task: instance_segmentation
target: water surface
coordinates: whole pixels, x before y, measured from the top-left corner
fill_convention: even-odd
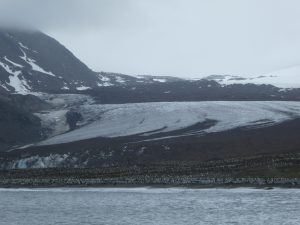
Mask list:
[[[87,224],[91,225],[130,224],[134,225],[149,224],[164,225],[169,224],[173,225],[182,224],[255,224],[300,224],[300,189],[276,189],[270,190],[241,188],[235,189],[201,189],[159,188],[55,188],[51,189],[0,189],[0,225],[52,225],[56,224],[65,225],[79,225]]]

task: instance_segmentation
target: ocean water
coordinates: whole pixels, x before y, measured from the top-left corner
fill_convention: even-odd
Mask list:
[[[0,189],[0,225],[85,225],[110,225],[127,224],[132,225],[153,224],[157,225],[198,224],[205,224],[209,225],[220,224],[268,224],[273,225],[277,224],[300,225],[300,189],[274,189],[270,190],[245,188],[229,189],[195,189],[171,188],[58,188],[51,189]]]

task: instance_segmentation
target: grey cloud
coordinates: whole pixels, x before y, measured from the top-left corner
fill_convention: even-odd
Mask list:
[[[0,25],[14,25],[38,28],[55,37],[74,52],[81,59],[95,70],[113,71],[134,74],[174,75],[190,77],[214,74],[236,74],[240,75],[261,74],[300,63],[300,1],[294,0],[160,0],[0,0]]]
[[[20,26],[43,29],[65,30],[63,29],[72,30],[82,30],[104,26],[108,26],[114,20],[118,21],[118,18],[126,17],[126,12],[130,8],[131,2],[126,0],[122,1],[118,0],[0,0],[0,24],[7,26]]]

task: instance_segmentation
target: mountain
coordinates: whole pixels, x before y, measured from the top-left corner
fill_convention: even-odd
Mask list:
[[[86,86],[96,86],[96,84],[99,80],[96,73],[92,71],[75,57],[71,52],[52,38],[38,31],[23,31],[1,30],[0,33],[0,46],[1,50],[0,55],[0,80],[2,88],[19,93],[38,92],[44,92],[62,89],[74,89]]]
[[[146,76],[142,76],[138,78],[121,74],[103,73],[98,73],[94,72],[73,55],[70,51],[54,39],[41,32],[37,31],[0,30],[0,89],[15,93],[24,94],[35,92],[56,92],[69,90],[72,91],[79,91],[99,87],[115,85],[121,85],[127,82],[136,83],[150,83],[164,81],[158,78]]]
[[[300,88],[300,66],[296,64],[296,66],[287,67],[277,71],[274,71],[270,73],[258,76],[252,76],[246,77],[227,75],[211,75],[203,78],[203,79],[212,80],[217,82],[223,85],[242,84],[246,84],[267,85],[271,85],[276,87],[281,88],[282,92],[288,89]]]
[[[52,38],[38,31],[31,31],[9,30],[0,29],[0,91],[5,92],[23,94],[33,94],[37,92],[52,93],[86,93],[98,98],[103,103],[149,102],[158,101],[191,101],[214,100],[298,100],[300,97],[300,89],[296,88],[289,88],[273,85],[283,80],[282,75],[292,77],[290,85],[297,87],[298,82],[294,79],[297,75],[298,68],[291,68],[286,71],[279,71],[278,75],[270,75],[247,78],[227,75],[215,75],[196,80],[185,79],[168,76],[155,76],[145,75],[133,76],[122,74],[103,72],[94,72],[78,59],[68,50],[58,42]]]
[[[169,76],[138,75],[134,76],[109,72],[95,72],[90,69],[56,40],[38,31],[2,30],[0,32],[0,169],[59,167],[90,167],[147,165],[154,163],[218,160],[259,155],[299,153],[300,105],[300,86],[297,80],[298,66],[261,76],[243,77],[228,75],[213,75],[200,79],[185,79]],[[291,82],[283,79],[290,76]]]

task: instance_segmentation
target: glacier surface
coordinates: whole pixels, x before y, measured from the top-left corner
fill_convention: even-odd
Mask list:
[[[191,132],[183,133],[179,135],[196,135],[214,132],[219,132],[232,129],[239,127],[252,127],[269,126],[300,117],[300,102],[285,102],[271,101],[250,102],[236,101],[232,102],[224,101],[209,102],[167,102],[145,103],[119,104],[100,105],[98,104],[85,104],[78,106],[77,110],[83,115],[84,119],[83,125],[77,129],[67,133],[61,134],[39,143],[41,145],[48,145],[64,143],[99,137],[120,137],[124,136],[137,135],[145,137],[154,134],[158,134],[168,136],[168,132],[177,131],[210,120],[217,121],[212,126]]]

